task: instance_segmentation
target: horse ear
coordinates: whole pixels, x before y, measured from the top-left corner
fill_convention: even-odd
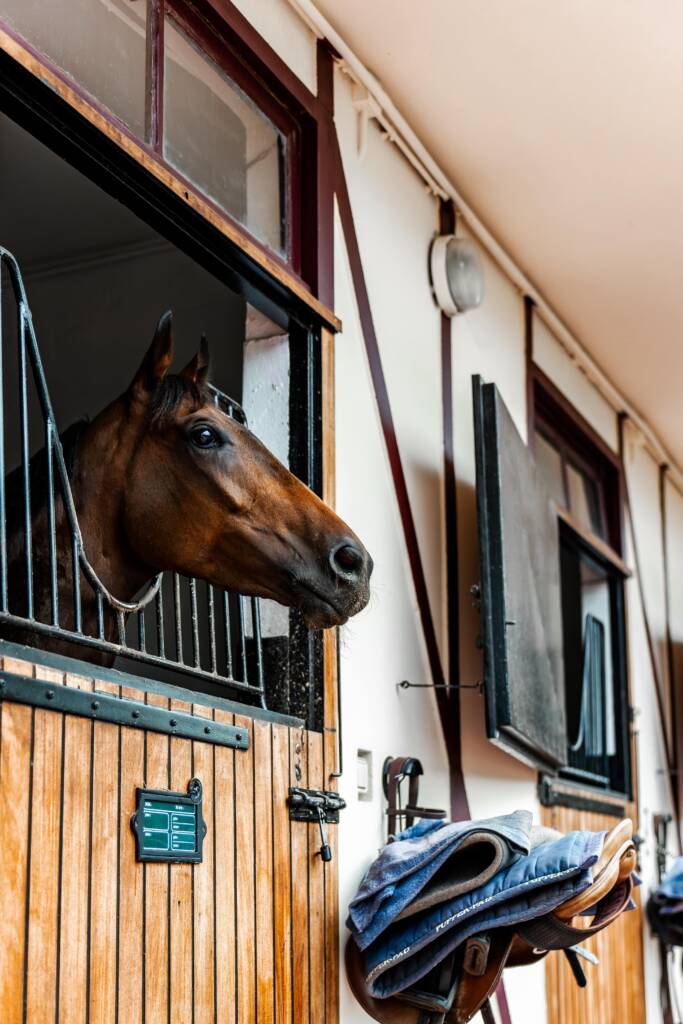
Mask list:
[[[160,381],[164,378],[173,360],[172,317],[172,310],[167,310],[159,319],[152,341],[132,382],[131,389],[137,393],[150,391]]]
[[[209,351],[206,336],[202,334],[199,350],[182,371],[179,376],[192,381],[201,386],[207,383],[209,377],[210,361]]]

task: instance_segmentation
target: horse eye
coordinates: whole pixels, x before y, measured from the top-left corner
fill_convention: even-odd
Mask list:
[[[218,447],[220,440],[219,435],[212,429],[206,425],[202,425],[192,430],[190,435],[192,443],[197,447],[204,449]]]

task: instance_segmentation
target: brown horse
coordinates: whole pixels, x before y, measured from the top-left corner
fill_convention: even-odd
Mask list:
[[[221,588],[270,599],[301,609],[306,625],[313,630],[341,624],[367,605],[372,562],[362,543],[336,514],[282,465],[248,429],[217,407],[208,385],[208,355],[205,344],[180,374],[169,373],[173,358],[171,315],[169,311],[161,317],[152,342],[128,390],[87,423],[65,433],[63,440],[73,498],[88,560],[107,590],[121,601],[131,601],[156,574],[168,570],[203,579]],[[45,462],[44,452],[31,459],[33,562],[36,621],[51,622],[48,502],[37,502],[38,475]],[[26,616],[26,551],[19,468],[7,479],[8,549],[10,611]],[[61,626],[74,629],[74,602],[70,531],[62,497],[55,502],[58,597]],[[74,653],[72,645],[6,626],[0,636],[67,653]],[[97,601],[93,588],[82,583],[82,632],[97,635]],[[106,617],[106,637],[112,638],[115,618],[110,611]],[[91,651],[88,659],[102,663],[112,660]]]

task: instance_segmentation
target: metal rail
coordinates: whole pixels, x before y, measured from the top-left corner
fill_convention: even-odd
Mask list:
[[[65,454],[56,423],[21,271],[15,256],[0,245],[0,623],[109,654],[176,671],[254,695],[262,708],[266,708],[259,600],[229,593],[198,580],[164,572],[156,576],[137,599],[125,602],[112,594],[97,574],[86,553],[73,496]],[[12,611],[17,599],[9,587],[6,474],[5,343],[2,318],[2,269],[7,269],[16,305],[19,382],[18,391],[24,557],[24,615]],[[39,401],[44,433],[44,449],[36,458],[45,457],[49,577],[49,622],[36,618],[34,549],[35,545],[31,488],[31,378]],[[56,500],[62,501],[71,541],[71,567],[73,598],[73,628],[66,627],[59,603]],[[94,636],[83,629],[81,574],[94,593],[97,611],[97,628]],[[241,405],[211,385],[212,400],[231,417],[246,425],[248,420]],[[105,635],[105,607],[110,609],[115,621],[115,639]],[[251,635],[247,636],[247,599],[251,623]]]

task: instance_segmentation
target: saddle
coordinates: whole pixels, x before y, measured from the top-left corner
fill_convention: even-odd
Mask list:
[[[581,955],[592,958],[577,946],[606,927],[631,905],[636,849],[632,839],[633,823],[627,819],[619,823],[605,838],[601,854],[593,871],[593,880],[585,890],[541,917],[532,917],[512,927],[504,926],[470,938],[458,948],[450,953],[417,984],[396,995],[383,999],[373,997],[366,982],[362,955],[352,937],[347,943],[345,960],[348,980],[354,995],[368,1015],[381,1024],[466,1024],[480,1009],[488,1020],[493,1020],[488,1000],[498,985],[504,968],[527,965],[542,959],[552,950],[565,951],[578,984],[584,986],[586,982],[580,962]]]

